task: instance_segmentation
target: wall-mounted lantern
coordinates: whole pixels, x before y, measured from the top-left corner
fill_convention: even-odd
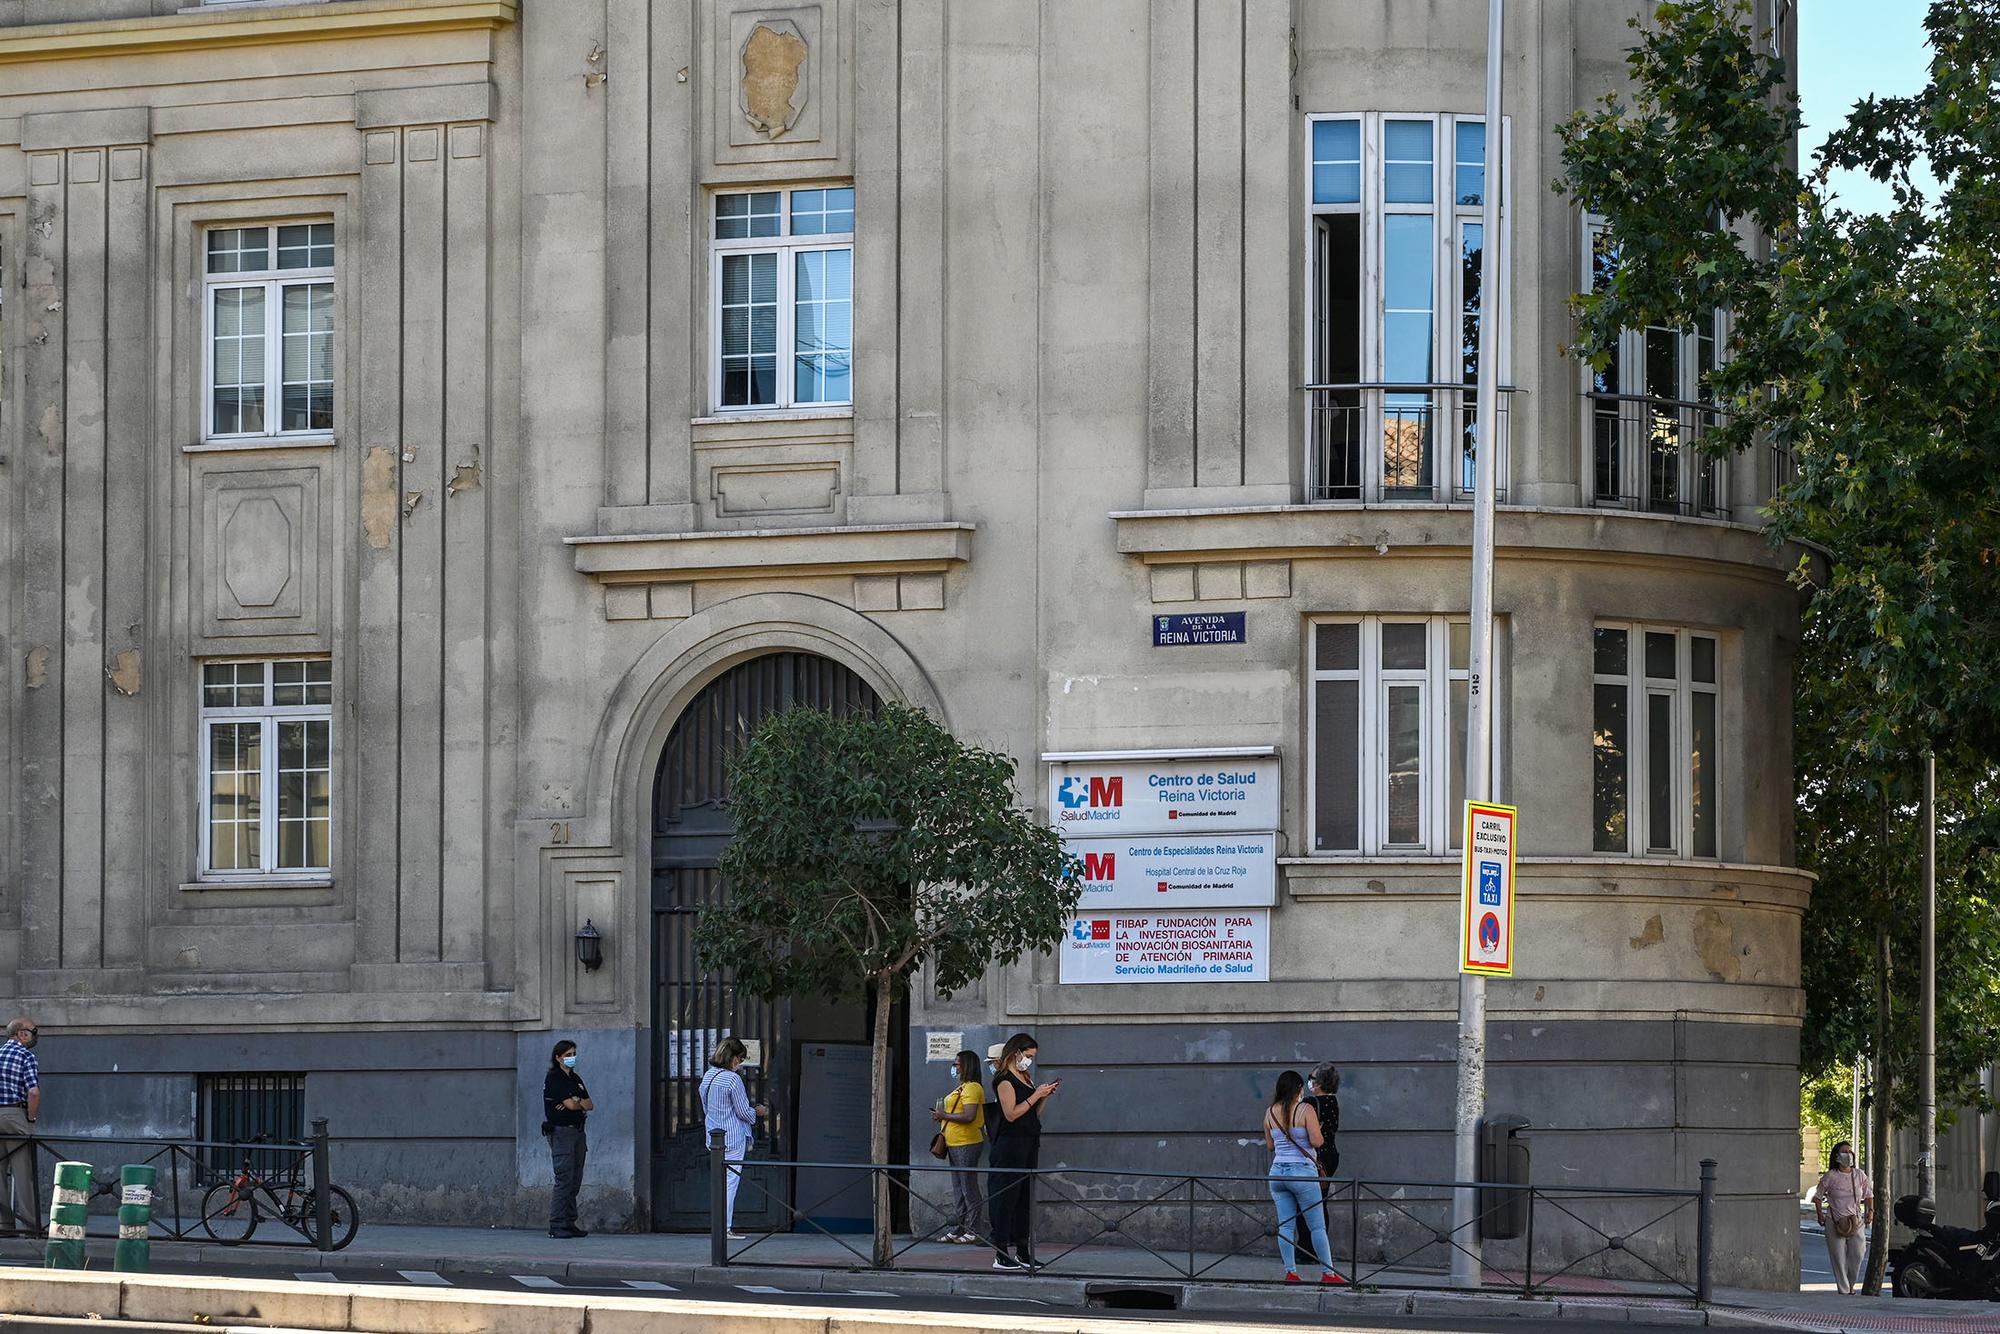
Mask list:
[[[603,960],[602,935],[588,917],[584,925],[575,932],[576,959],[586,971],[594,971],[601,967]]]

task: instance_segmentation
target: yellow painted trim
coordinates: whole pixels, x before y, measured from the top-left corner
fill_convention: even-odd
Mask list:
[[[358,37],[392,36],[441,31],[495,29],[517,21],[519,0],[324,0],[274,9],[218,9],[211,13],[164,15],[122,20],[34,25],[0,31],[0,64],[205,50]]]

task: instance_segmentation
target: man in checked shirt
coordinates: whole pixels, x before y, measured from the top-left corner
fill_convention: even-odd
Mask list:
[[[23,1016],[12,1021],[7,1028],[8,1041],[0,1045],[0,1235],[33,1232],[39,1225],[38,1191],[33,1148],[25,1137],[33,1134],[41,1102],[38,1063],[32,1051],[39,1034],[34,1020]]]

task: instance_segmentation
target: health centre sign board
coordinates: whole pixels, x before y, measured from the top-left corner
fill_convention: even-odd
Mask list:
[[[1049,755],[1049,811],[1056,827],[1066,839],[1166,833],[1267,832],[1279,828],[1279,762],[1274,754],[1126,758]]]
[[[1276,902],[1276,835],[1268,833],[1242,834],[1224,833],[1066,839],[1066,849],[1081,860],[1083,869],[1080,913],[1091,914],[1107,909],[1162,909],[1270,906]]]
[[[1080,913],[1072,922],[1060,955],[1061,984],[1199,981],[1268,981],[1270,958],[1269,908],[1210,911]]]

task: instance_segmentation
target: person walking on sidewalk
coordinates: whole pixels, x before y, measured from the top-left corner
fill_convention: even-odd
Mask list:
[[[961,1050],[954,1059],[957,1085],[931,1113],[933,1121],[942,1125],[947,1160],[952,1170],[953,1210],[939,1239],[953,1243],[976,1243],[979,1239],[976,1230],[984,1204],[978,1168],[984,1148],[984,1102],[979,1056],[972,1050]]]
[[[768,1108],[751,1104],[739,1069],[747,1059],[747,1046],[734,1036],[723,1039],[716,1047],[699,1087],[707,1134],[720,1130],[724,1133],[724,1156],[727,1166],[725,1229],[730,1240],[748,1239],[735,1231],[734,1212],[741,1176],[740,1165],[746,1158],[757,1120],[768,1116]]]
[[[1060,1087],[1060,1079],[1035,1086],[1029,1081],[1038,1048],[1033,1036],[1019,1032],[1006,1042],[993,1080],[996,1112],[991,1124],[989,1213],[995,1256],[991,1268],[1004,1272],[1031,1272],[1041,1267],[1034,1257],[1032,1238],[1032,1207],[1034,1174],[1039,1165],[1040,1110]]]
[[[6,1042],[0,1045],[0,1235],[33,1234],[40,1226],[35,1150],[28,1137],[34,1135],[41,1102],[38,1062],[32,1050],[38,1040],[38,1029],[33,1019],[23,1016],[8,1024]]]
[[[544,1084],[545,1132],[550,1140],[554,1180],[551,1196],[549,1236],[560,1240],[587,1237],[587,1232],[577,1226],[577,1202],[587,1158],[586,1122],[594,1106],[584,1081],[574,1072],[578,1060],[576,1043],[567,1039],[555,1042]]]
[[[1262,1127],[1263,1137],[1272,1154],[1269,1189],[1279,1217],[1278,1242],[1286,1282],[1300,1282],[1296,1264],[1296,1234],[1300,1219],[1306,1222],[1321,1269],[1321,1283],[1338,1283],[1342,1281],[1333,1269],[1323,1209],[1323,1197],[1315,1151],[1324,1143],[1317,1114],[1304,1100],[1304,1079],[1294,1070],[1280,1075],[1272,1099],[1265,1109]]]
[[[1873,1224],[1874,1192],[1869,1177],[1857,1167],[1851,1143],[1842,1140],[1834,1145],[1829,1169],[1815,1186],[1812,1196],[1816,1219],[1822,1227],[1837,1289],[1842,1295],[1853,1295],[1864,1279],[1866,1237],[1864,1229]]]

